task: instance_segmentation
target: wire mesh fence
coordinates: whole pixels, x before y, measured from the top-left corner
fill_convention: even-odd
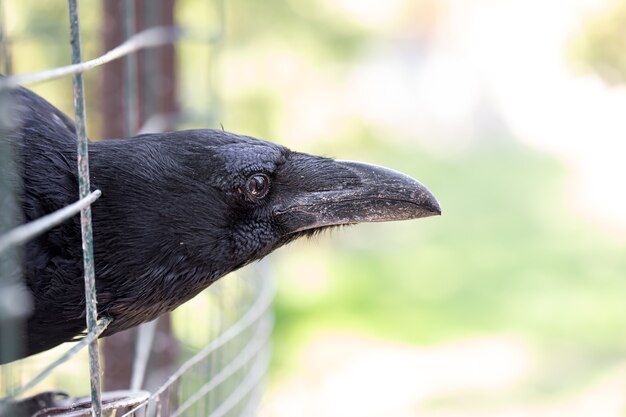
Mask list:
[[[183,344],[183,356],[191,355],[151,396],[122,416],[222,416],[249,415],[257,407],[261,392],[261,382],[269,364],[269,341],[272,325],[272,316],[270,311],[273,289],[267,266],[261,263],[254,272],[254,276],[248,276],[244,273],[233,276],[229,283],[219,284],[212,290],[208,292],[207,305],[212,317],[217,318],[210,334],[205,335],[207,343],[195,354],[197,347],[187,344]]]
[[[125,57],[125,123],[128,134],[161,130],[178,122],[198,121],[206,127],[217,120],[216,112],[219,108],[215,83],[209,83],[210,88],[206,93],[210,106],[205,113],[194,111],[166,112],[150,107],[151,95],[159,86],[155,62],[160,46],[185,42],[201,43],[215,47],[223,40],[223,0],[196,1],[212,4],[218,25],[212,30],[196,30],[178,22],[172,26],[151,26],[134,33],[138,11],[146,21],[153,20],[165,0],[143,2],[142,10],[136,10],[135,0],[123,0],[125,41],[95,58],[82,61],[80,47],[80,17],[77,0],[69,0],[67,4],[71,29],[72,65],[0,78],[0,354],[9,355],[20,348],[18,336],[29,305],[27,293],[20,279],[20,265],[29,260],[20,258],[20,247],[29,240],[80,213],[83,217],[83,241],[87,306],[95,306],[94,279],[97,274],[89,264],[91,247],[89,208],[100,196],[100,190],[90,191],[89,184],[85,105],[82,73]],[[222,280],[177,312],[173,319],[175,332],[180,339],[177,361],[179,365],[174,372],[150,372],[144,377],[147,368],[151,371],[150,353],[159,343],[150,324],[138,332],[130,391],[101,392],[99,381],[97,337],[107,326],[109,319],[88,311],[88,333],[84,340],[52,362],[35,371],[26,372],[28,359],[0,367],[0,412],[0,416],[14,415],[12,405],[30,395],[36,395],[41,384],[69,360],[78,362],[84,374],[91,367],[91,396],[80,399],[68,398],[54,391],[47,393],[55,399],[53,406],[26,415],[55,415],[72,416],[87,415],[162,416],[232,416],[253,414],[260,399],[262,383],[269,361],[269,339],[272,327],[271,304],[273,290],[268,266],[262,264]],[[52,80],[70,75],[74,77],[74,103],[78,136],[79,173],[81,178],[80,199],[72,205],[30,223],[22,224],[19,206],[19,167],[13,157],[10,143],[4,139],[13,129],[8,91],[16,86]],[[7,0],[0,2],[0,52],[3,70],[9,73],[14,66],[13,43],[18,36],[7,33],[4,19]],[[142,117],[138,115],[138,90],[148,98]],[[144,55],[148,65],[138,66],[135,55],[139,51],[153,51]],[[91,346],[89,359],[75,356],[87,343]],[[45,386],[50,389],[57,388],[49,381]],[[65,7],[63,0],[58,0],[58,7]]]

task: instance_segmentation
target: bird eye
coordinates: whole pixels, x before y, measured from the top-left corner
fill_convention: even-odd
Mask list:
[[[247,193],[255,199],[260,199],[266,196],[269,190],[270,180],[268,176],[264,174],[255,174],[250,177],[247,181],[246,185],[246,189]]]

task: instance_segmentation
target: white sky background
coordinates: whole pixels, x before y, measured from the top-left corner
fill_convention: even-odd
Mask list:
[[[410,18],[398,16],[398,10],[406,10],[411,1],[340,0],[331,2],[367,26],[384,27],[389,36],[388,42],[373,50],[366,62],[357,69],[348,86],[352,109],[367,119],[405,136],[427,138],[425,145],[440,151],[456,151],[489,137],[489,133],[503,128],[530,147],[561,157],[571,168],[570,195],[571,206],[592,220],[623,236],[626,232],[626,194],[623,183],[626,178],[626,87],[608,87],[594,76],[576,74],[567,58],[571,42],[589,16],[610,6],[612,0],[441,0],[435,2],[441,10],[433,39],[427,38],[422,49],[416,41],[425,36]],[[409,23],[397,25],[398,18]]]

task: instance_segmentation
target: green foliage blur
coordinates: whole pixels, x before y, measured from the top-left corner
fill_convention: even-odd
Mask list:
[[[330,12],[329,2],[311,2],[305,7],[294,2],[229,2],[224,71],[243,75],[242,65],[257,77],[241,90],[234,79],[224,85],[226,127],[278,141],[300,150],[349,159],[360,159],[396,168],[423,181],[441,201],[443,216],[405,223],[364,225],[344,229],[280,250],[273,258],[280,279],[276,305],[275,366],[278,375],[294,366],[295,353],[322,329],[351,329],[371,335],[412,344],[432,344],[480,335],[516,335],[537,349],[543,368],[524,389],[530,395],[554,395],[585,384],[622,358],[626,342],[624,310],[626,252],[624,240],[611,237],[573,212],[565,196],[568,169],[559,160],[526,149],[509,136],[490,138],[462,152],[429,152],[421,145],[423,137],[390,138],[386,131],[363,119],[343,120],[336,130],[327,128],[328,135],[304,141],[298,128],[282,129],[289,107],[300,105],[300,99],[287,84],[266,69],[277,56],[295,61],[303,74],[302,83],[319,82],[319,88],[333,89],[376,41],[376,33],[351,22],[346,15]]]
[[[572,45],[572,52],[574,60],[584,70],[597,74],[606,82],[612,84],[624,84],[626,80],[626,34],[626,1],[618,0],[607,10],[595,16],[587,22],[586,26]]]

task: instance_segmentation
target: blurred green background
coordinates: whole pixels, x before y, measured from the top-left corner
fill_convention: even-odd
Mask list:
[[[395,224],[375,224],[346,228],[289,246],[270,256],[278,278],[273,364],[263,416],[553,415],[626,416],[626,169],[626,89],[625,1],[602,0],[498,1],[376,0],[257,1],[226,1],[226,32],[217,63],[223,128],[281,143],[300,151],[371,162],[403,171],[425,183],[441,201],[442,217]],[[9,33],[24,35],[12,52],[16,74],[69,63],[65,1],[5,1]],[[211,64],[203,45],[182,44],[178,50],[178,78],[181,108],[203,112],[202,94],[212,82],[208,71],[197,70]],[[200,29],[211,28],[214,4],[198,0],[178,0],[177,22]],[[81,1],[86,58],[100,54],[100,2]],[[36,91],[71,114],[70,79],[34,86]],[[88,72],[89,134],[96,139],[102,122],[98,117],[98,72]]]

